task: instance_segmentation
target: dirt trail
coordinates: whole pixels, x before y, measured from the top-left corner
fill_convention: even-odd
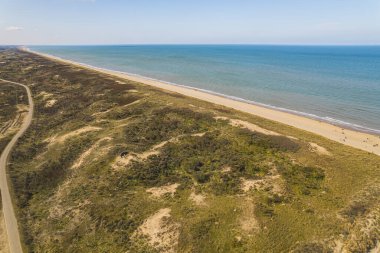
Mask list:
[[[23,252],[22,249],[18,227],[18,225],[12,201],[8,185],[6,167],[9,156],[18,139],[22,136],[29,127],[31,123],[34,109],[34,105],[30,89],[26,85],[19,83],[6,80],[0,78],[0,81],[9,83],[21,86],[25,88],[27,92],[29,105],[29,110],[20,129],[14,136],[8,144],[2,153],[0,159],[0,186],[2,198],[3,212],[8,239],[9,247],[11,253],[19,253]]]

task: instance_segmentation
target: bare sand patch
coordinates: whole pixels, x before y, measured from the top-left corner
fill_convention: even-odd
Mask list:
[[[261,133],[267,135],[280,136],[280,134],[276,132],[265,129],[249,122],[244,121],[235,119],[231,119],[233,120],[230,120],[230,124],[237,127],[245,128],[252,131]]]
[[[113,138],[109,137],[106,137],[99,140],[94,144],[87,150],[83,153],[82,153],[80,157],[76,160],[71,168],[72,169],[76,169],[80,167],[88,156],[96,149],[99,148],[100,144],[105,141],[109,141]]]
[[[254,132],[263,133],[261,134],[271,135],[280,136],[280,134],[263,128],[256,125],[248,122],[246,121],[235,119],[233,119],[229,121],[231,125],[236,127],[245,128]]]
[[[140,160],[144,160],[153,155],[157,155],[160,154],[160,149],[168,143],[171,142],[178,140],[176,139],[178,138],[174,138],[168,141],[164,141],[154,146],[150,149],[142,153],[129,153],[128,155],[124,156],[119,156],[117,157],[112,165],[112,169],[119,170],[126,166],[130,164],[130,162],[134,160],[136,161]]]
[[[191,135],[191,136],[196,137],[203,137],[206,133],[207,132],[204,132],[200,133],[196,133]]]
[[[43,91],[41,92],[36,96],[38,97],[42,97],[42,100],[45,101],[45,105],[44,106],[45,108],[49,108],[55,105],[57,101],[56,99],[52,99],[53,96],[55,96],[51,93],[49,93],[47,92]]]
[[[124,105],[123,108],[126,107],[131,106],[137,104],[141,102],[141,99],[134,101],[131,103]]]
[[[226,167],[223,167],[221,171],[223,172],[221,173],[227,173],[231,172],[232,168],[228,166],[224,166]]]
[[[331,156],[331,153],[325,148],[315,143],[310,142],[308,143],[309,145],[309,150],[312,152],[316,153],[320,155],[326,155]]]
[[[215,116],[214,119],[217,120],[228,120],[229,122],[230,118],[223,116]]]
[[[118,170],[129,165],[132,161],[144,160],[153,155],[157,155],[161,152],[160,151],[155,149],[152,149],[142,153],[131,153],[126,156],[118,156],[112,165],[112,169],[113,168],[116,170]]]
[[[68,133],[60,136],[54,136],[47,139],[45,141],[49,142],[50,144],[57,143],[61,143],[68,139],[82,134],[85,133],[93,131],[98,131],[102,129],[103,128],[91,126],[87,126],[82,128],[81,128]]]
[[[190,200],[194,202],[197,206],[205,206],[207,205],[205,199],[206,201],[206,197],[205,196],[201,194],[197,194],[194,192],[192,192],[189,197]]]
[[[94,116],[103,115],[108,113],[112,111],[114,109],[112,108],[111,108],[107,110],[94,113],[91,115]]]
[[[252,190],[263,191],[270,191],[271,193],[280,195],[284,194],[284,184],[283,180],[275,168],[270,171],[270,174],[269,174],[264,177],[260,179],[249,179],[241,178],[241,190],[246,193]]]
[[[172,198],[173,197],[176,191],[180,184],[176,183],[174,184],[168,185],[160,187],[155,187],[147,189],[146,192],[150,193],[152,197],[156,198],[160,198],[165,195],[168,194],[170,194]]]
[[[137,104],[141,102],[141,100],[137,100],[135,101],[130,103],[122,106],[121,107],[116,104],[115,105],[115,106],[111,108],[104,111],[101,111],[93,113],[92,116],[101,116],[105,115],[114,110],[120,108],[124,108],[132,105]]]
[[[150,156],[154,155],[158,155],[160,153],[159,149],[166,145],[169,141],[164,141],[152,147],[152,149],[142,153],[138,155],[138,158],[143,159],[145,159],[149,157]]]
[[[41,96],[43,100],[46,100],[53,96],[53,94],[52,93],[48,93],[48,92],[43,91],[41,92],[36,96]]]
[[[175,223],[170,220],[171,216],[170,211],[171,213],[171,208],[163,208],[145,220],[143,224],[139,227],[137,231],[137,235],[147,236],[150,244],[161,252],[173,253],[177,251],[176,250],[178,244],[179,234],[179,224]]]
[[[343,243],[341,240],[337,240],[333,242],[333,253],[342,253],[344,252],[343,249],[344,244]]]
[[[20,113],[24,112],[28,112],[29,110],[29,106],[24,104],[18,104],[17,107],[18,112]]]
[[[213,118],[217,119],[228,120],[230,125],[241,128],[249,129],[248,130],[261,133],[267,135],[281,136],[279,133],[265,129],[249,122],[237,119],[231,119],[226,117],[218,116]]]
[[[258,189],[256,188],[261,187],[262,183],[263,183],[263,179],[254,180],[250,180],[243,178],[241,178],[241,189],[245,192],[247,192],[253,189]]]
[[[264,190],[268,190],[272,192],[277,194],[281,194],[283,193],[283,189],[280,183],[275,181],[280,178],[279,174],[278,176],[274,176],[266,177],[262,179],[255,179],[249,180],[242,178],[241,181],[241,187],[242,191],[246,193],[252,190],[262,191]]]
[[[52,99],[48,100],[45,104],[45,108],[49,108],[54,106],[56,104],[57,100],[55,99]]]
[[[137,160],[137,155],[133,153],[134,154],[130,154],[124,157],[118,156],[117,157],[114,162],[113,161],[112,167],[114,170],[118,171],[125,167],[129,165],[131,161],[136,160]]]

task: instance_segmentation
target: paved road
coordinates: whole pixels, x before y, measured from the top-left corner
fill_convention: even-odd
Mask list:
[[[4,218],[8,237],[9,247],[11,253],[22,253],[22,249],[16,216],[14,210],[10,193],[8,185],[6,167],[9,156],[19,137],[21,137],[31,124],[34,109],[34,105],[30,89],[26,85],[19,83],[1,79],[0,80],[1,81],[21,86],[25,88],[27,92],[29,104],[29,110],[20,129],[8,144],[2,153],[0,159],[0,185],[2,200]]]

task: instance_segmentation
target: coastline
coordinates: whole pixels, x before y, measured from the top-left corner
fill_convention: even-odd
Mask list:
[[[326,122],[314,119],[289,112],[284,109],[274,108],[256,103],[251,103],[242,99],[225,96],[224,95],[183,85],[177,85],[140,76],[117,71],[100,68],[64,59],[50,55],[33,51],[25,47],[21,47],[20,49],[49,59],[84,68],[121,78],[141,83],[165,90],[177,93],[227,107],[267,119],[281,123],[322,136],[331,140],[375,154],[380,155],[380,137],[374,134],[362,132],[352,129],[334,125]]]

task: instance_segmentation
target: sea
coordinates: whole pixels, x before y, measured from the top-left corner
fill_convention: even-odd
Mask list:
[[[256,45],[103,45],[101,46],[27,46],[31,50],[101,68],[113,70],[167,82],[176,85],[187,86],[234,99],[300,115],[348,128],[380,135],[380,46],[278,46]]]

